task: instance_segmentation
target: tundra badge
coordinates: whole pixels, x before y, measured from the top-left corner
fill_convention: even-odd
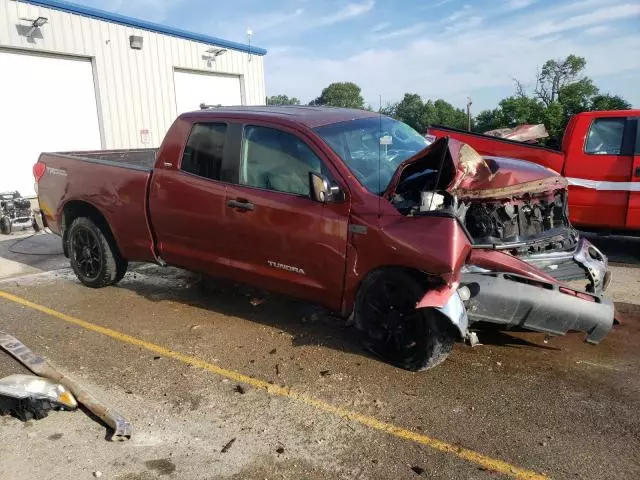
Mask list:
[[[267,263],[270,267],[287,271],[300,274],[302,275],[306,275],[305,271],[303,269],[296,267],[269,260],[268,259]]]

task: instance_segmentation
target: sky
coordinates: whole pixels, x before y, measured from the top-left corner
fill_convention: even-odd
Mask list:
[[[499,100],[514,93],[514,77],[533,91],[537,69],[549,58],[563,58],[572,53],[587,58],[587,72],[602,92],[621,95],[636,108],[640,107],[640,1],[632,0],[321,0],[71,0],[78,3],[225,39],[246,43],[248,27],[253,31],[252,44],[269,50],[264,60],[267,95],[283,94],[298,97],[304,104],[318,96],[324,87],[334,81],[351,81],[361,86],[365,102],[377,108],[381,96],[383,104],[400,100],[405,92],[419,94],[425,99],[442,98],[459,107],[464,107],[468,96],[472,98],[474,112],[495,107]]]

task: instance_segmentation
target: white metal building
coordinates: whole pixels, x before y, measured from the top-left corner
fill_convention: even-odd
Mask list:
[[[17,190],[24,196],[33,195],[32,167],[40,152],[92,149],[141,148],[158,146],[178,113],[198,109],[201,103],[216,105],[265,104],[263,57],[267,52],[263,49],[177,29],[66,2],[53,0],[0,0],[0,191]]]

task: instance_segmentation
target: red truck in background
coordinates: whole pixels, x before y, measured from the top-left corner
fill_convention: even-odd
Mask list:
[[[640,226],[640,110],[598,111],[580,113],[571,118],[565,130],[560,151],[521,142],[439,126],[431,126],[426,133],[436,139],[446,136],[466,143],[483,155],[515,158],[530,161],[554,170],[565,177],[569,185],[569,217],[574,226],[596,229],[639,232]]]
[[[447,356],[456,340],[477,341],[469,326],[478,320],[562,335],[571,329],[588,333],[586,340],[595,344],[604,338],[613,324],[613,303],[602,294],[610,279],[606,257],[574,230],[567,219],[566,180],[547,169],[525,161],[485,159],[466,144],[445,138],[428,146],[424,137],[402,122],[366,111],[315,107],[224,107],[183,114],[171,126],[159,150],[43,153],[33,168],[44,224],[62,237],[63,248],[78,279],[88,287],[97,288],[115,284],[124,277],[129,262],[138,261],[172,265],[284,293],[314,302],[353,319],[368,350],[400,367],[417,371],[437,365]],[[583,282],[578,290],[564,284],[570,280]]]

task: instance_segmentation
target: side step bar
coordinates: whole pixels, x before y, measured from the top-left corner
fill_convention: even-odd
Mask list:
[[[468,317],[470,322],[480,321],[522,327],[531,330],[561,335],[571,330],[587,332],[586,342],[598,344],[612,328],[614,317],[614,308],[611,300],[604,297],[578,291],[551,283],[531,279],[523,276],[506,273],[468,273],[463,275],[461,283],[470,289],[470,298],[466,303]]]

